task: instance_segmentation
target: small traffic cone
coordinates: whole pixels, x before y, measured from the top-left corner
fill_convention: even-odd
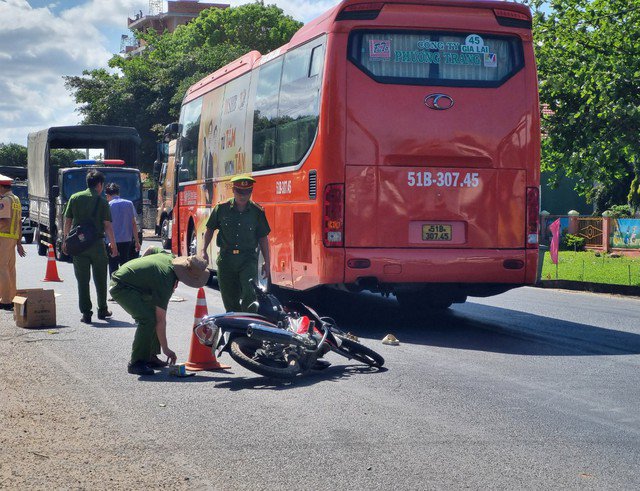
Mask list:
[[[220,364],[213,353],[213,349],[201,344],[195,333],[192,332],[190,350],[188,360],[185,365],[187,370],[193,371],[212,370],[220,370],[230,368],[230,366]],[[208,313],[205,294],[203,288],[199,288],[197,298],[194,316],[194,328]]]
[[[54,250],[52,244],[49,244],[48,253],[47,265],[45,277],[42,281],[49,282],[47,281],[56,282],[60,282],[64,281],[60,279],[58,274],[55,255]]]

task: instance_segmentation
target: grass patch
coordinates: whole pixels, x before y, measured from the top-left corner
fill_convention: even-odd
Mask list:
[[[597,257],[593,251],[580,252],[566,251],[560,251],[556,278],[556,265],[552,263],[549,252],[545,252],[541,280],[553,280],[557,279],[609,284],[640,286],[640,258],[621,257],[617,258],[612,258],[607,255]]]

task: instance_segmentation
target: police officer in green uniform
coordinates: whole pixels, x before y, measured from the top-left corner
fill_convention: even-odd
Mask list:
[[[217,261],[217,277],[224,306],[227,311],[252,311],[251,305],[257,299],[250,281],[257,279],[258,271],[257,264],[259,247],[265,261],[262,274],[268,278],[270,274],[270,261],[268,237],[270,229],[263,207],[250,200],[255,180],[247,175],[240,175],[230,179],[233,186],[233,197],[226,202],[218,203],[214,208],[206,224],[207,229],[204,236],[204,248],[203,255],[207,261],[209,260],[207,251],[215,230],[218,230],[217,245],[220,249]]]
[[[128,365],[128,373],[140,375],[154,375],[154,368],[160,368],[176,361],[176,354],[169,348],[166,333],[166,311],[171,297],[179,281],[189,286],[196,288],[204,286],[209,279],[208,264],[203,257],[193,256],[175,258],[172,254],[164,252],[160,247],[147,249],[141,258],[134,259],[121,266],[112,276],[110,291],[113,298],[122,308],[132,316],[137,323],[137,327],[132,347],[131,359]],[[157,358],[161,349],[167,357],[167,363]]]
[[[111,245],[111,253],[113,257],[119,255],[112,227],[110,208],[105,198],[101,196],[105,180],[104,174],[96,170],[89,170],[86,177],[87,189],[74,194],[69,199],[64,214],[63,252],[67,254],[65,240],[73,226],[89,220],[93,221],[97,231],[97,240],[88,249],[77,255],[73,256],[74,271],[77,281],[79,297],[79,307],[82,314],[81,322],[90,324],[92,317],[92,304],[90,294],[90,280],[92,271],[96,290],[98,311],[98,319],[106,319],[112,315],[107,306],[107,273],[108,259],[104,239],[105,232]]]

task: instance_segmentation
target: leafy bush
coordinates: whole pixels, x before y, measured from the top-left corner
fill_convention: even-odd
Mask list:
[[[629,205],[612,205],[608,210],[610,218],[632,218],[633,214],[631,209]]]
[[[583,251],[585,250],[586,239],[572,234],[566,234],[561,237],[560,246],[560,250]]]

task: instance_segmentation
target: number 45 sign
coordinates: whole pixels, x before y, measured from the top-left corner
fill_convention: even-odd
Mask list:
[[[466,37],[464,44],[460,46],[461,53],[489,53],[489,46],[485,46],[483,38],[480,35],[473,34]]]

